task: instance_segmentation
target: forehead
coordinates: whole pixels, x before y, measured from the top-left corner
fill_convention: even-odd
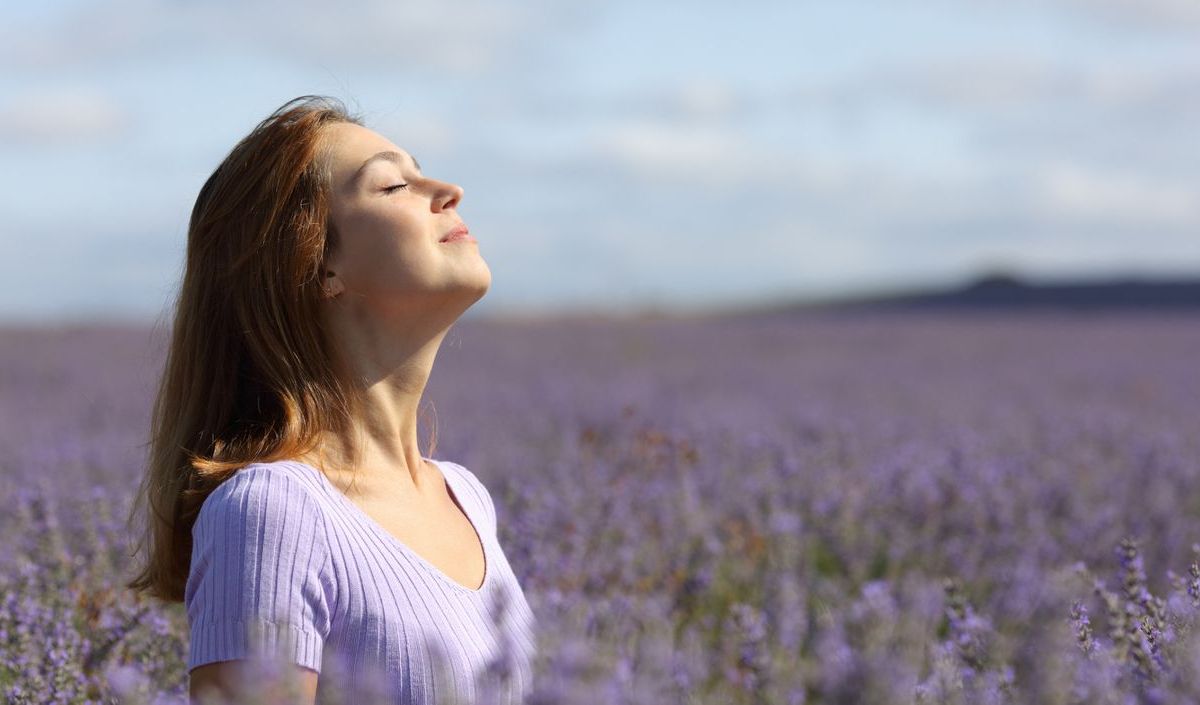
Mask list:
[[[333,187],[337,190],[353,188],[356,179],[365,162],[381,152],[397,152],[402,155],[405,162],[411,159],[411,155],[380,134],[368,128],[351,123],[335,123],[325,128],[324,138],[327,144],[329,164]],[[365,169],[369,171],[380,167],[373,164]]]

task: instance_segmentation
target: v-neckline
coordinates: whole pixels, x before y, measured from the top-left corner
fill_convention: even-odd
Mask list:
[[[328,488],[339,497],[351,513],[355,514],[360,520],[402,552],[413,558],[428,571],[460,592],[475,595],[482,595],[491,581],[493,572],[493,563],[488,548],[488,543],[466,505],[460,501],[449,473],[444,471],[440,461],[430,458],[424,458],[432,463],[442,475],[444,483],[452,499],[462,512],[477,535],[484,558],[484,575],[479,588],[471,588],[453,579],[430,561],[396,537],[355,503],[329,480],[320,469],[306,462],[297,460],[291,461],[314,471]]]

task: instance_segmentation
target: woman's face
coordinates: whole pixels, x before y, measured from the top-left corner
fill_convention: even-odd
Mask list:
[[[326,285],[343,304],[369,309],[371,313],[421,315],[449,311],[455,317],[483,296],[491,284],[491,274],[473,239],[442,242],[449,231],[463,223],[456,210],[464,194],[460,186],[422,175],[413,157],[373,130],[351,123],[335,123],[326,127],[322,138],[328,141],[331,176],[331,217],[340,237],[338,247],[326,263]]]

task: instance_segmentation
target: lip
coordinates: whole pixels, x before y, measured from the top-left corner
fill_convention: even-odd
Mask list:
[[[439,242],[450,242],[462,240],[475,241],[475,239],[469,235],[469,230],[465,223],[460,223],[445,234]]]

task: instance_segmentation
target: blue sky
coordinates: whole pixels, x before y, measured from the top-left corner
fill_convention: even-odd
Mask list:
[[[374,128],[417,156],[427,173],[464,186],[460,215],[469,223],[493,274],[493,287],[471,313],[699,308],[920,285],[956,284],[998,266],[1041,279],[1125,273],[1178,277],[1200,272],[1200,7],[1194,0],[1009,0],[806,3],[476,1],[459,3],[179,0],[80,1],[7,4],[0,12],[0,234],[9,256],[0,265],[0,320],[157,319],[167,311],[181,272],[188,214],[200,185],[237,139],[284,101],[307,92],[339,96]]]

